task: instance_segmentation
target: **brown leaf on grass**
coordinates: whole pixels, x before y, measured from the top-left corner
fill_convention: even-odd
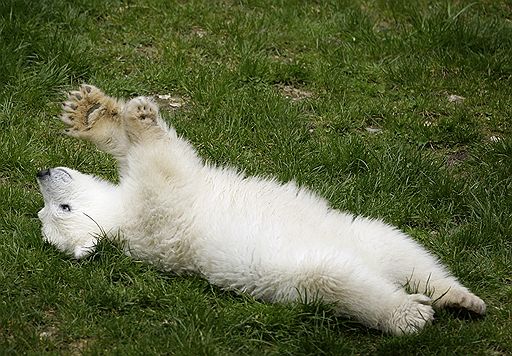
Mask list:
[[[452,94],[448,96],[448,101],[454,103],[458,104],[463,102],[465,99],[465,97],[457,95]]]
[[[172,110],[177,110],[181,108],[185,105],[185,100],[182,98],[178,96],[173,96],[169,94],[157,94],[153,96],[153,100],[163,109]]]
[[[373,134],[382,132],[382,129],[373,127],[366,127],[365,130],[370,133],[374,133]]]

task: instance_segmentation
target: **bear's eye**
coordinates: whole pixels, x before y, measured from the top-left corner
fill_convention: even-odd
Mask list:
[[[61,204],[59,207],[64,211],[68,212],[72,210],[71,209],[70,205],[66,204]]]

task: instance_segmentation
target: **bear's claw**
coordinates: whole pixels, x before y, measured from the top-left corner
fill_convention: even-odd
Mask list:
[[[68,100],[62,104],[62,113],[59,119],[70,127],[64,130],[65,133],[74,137],[81,137],[88,134],[85,133],[90,131],[99,119],[107,116],[111,118],[115,117],[119,111],[119,105],[115,100],[105,95],[102,91],[95,87],[90,85],[85,84],[80,87],[78,91],[71,91],[68,95]]]

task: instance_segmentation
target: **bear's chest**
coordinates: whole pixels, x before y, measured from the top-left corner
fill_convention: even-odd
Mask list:
[[[191,249],[191,243],[194,238],[193,214],[189,209],[183,208],[178,204],[174,205],[162,199],[152,199],[147,195],[145,200],[139,200],[138,205],[132,204],[126,215],[122,230],[123,240],[126,252],[133,257],[152,263],[162,269],[178,273],[195,269]]]

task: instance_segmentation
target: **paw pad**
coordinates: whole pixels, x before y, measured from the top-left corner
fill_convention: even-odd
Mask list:
[[[124,114],[124,118],[129,119],[136,120],[146,124],[153,125],[157,123],[158,112],[158,108],[155,103],[148,99],[144,97],[138,97],[131,100],[126,104]]]
[[[60,117],[61,120],[70,127],[65,130],[66,133],[72,136],[80,136],[81,134],[90,130],[96,121],[107,108],[110,99],[106,96],[97,88],[93,86],[84,84],[76,91],[69,92],[67,101],[62,104],[62,109],[63,111]]]

